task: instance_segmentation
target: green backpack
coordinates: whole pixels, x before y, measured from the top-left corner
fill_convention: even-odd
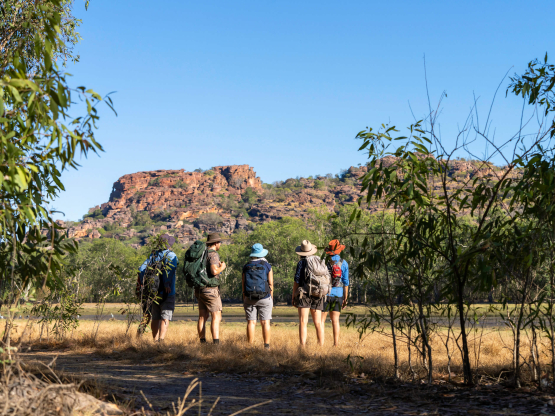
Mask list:
[[[208,251],[205,243],[199,240],[198,240],[185,252],[183,271],[188,286],[196,288],[211,287],[219,286],[220,283],[218,278],[212,277],[208,277],[207,268]]]

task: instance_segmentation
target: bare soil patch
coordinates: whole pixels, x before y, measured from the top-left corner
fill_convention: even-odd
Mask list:
[[[219,398],[212,415],[228,415],[255,404],[272,401],[244,413],[282,415],[291,414],[316,415],[359,414],[395,415],[422,415],[426,414],[457,415],[469,414],[480,415],[506,415],[555,414],[554,397],[552,392],[543,392],[528,388],[515,390],[496,384],[487,384],[472,388],[465,388],[440,381],[430,386],[413,383],[402,383],[385,380],[370,380],[363,375],[353,378],[338,374],[336,379],[322,378],[313,373],[296,374],[220,373],[201,371],[189,362],[175,362],[161,363],[151,359],[140,363],[118,356],[113,358],[93,353],[73,353],[69,351],[31,351],[21,355],[25,360],[39,360],[46,363],[56,359],[56,368],[71,376],[94,381],[105,393],[105,398],[131,409],[150,408],[141,394],[141,390],[156,412],[165,413],[172,410],[172,402],[183,396],[191,381],[198,377],[201,381],[203,403],[202,414],[207,414],[215,401]]]

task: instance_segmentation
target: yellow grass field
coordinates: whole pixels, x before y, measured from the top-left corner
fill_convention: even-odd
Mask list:
[[[324,376],[353,373],[371,378],[394,376],[393,351],[390,337],[378,334],[368,334],[360,338],[356,330],[343,327],[339,347],[333,348],[331,325],[326,325],[325,347],[318,347],[313,325],[309,324],[308,347],[300,349],[298,343],[298,326],[293,323],[276,324],[272,326],[271,351],[265,351],[262,347],[261,328],[257,327],[255,345],[249,345],[245,339],[245,325],[240,323],[222,323],[220,331],[221,344],[217,346],[210,344],[211,338],[207,330],[208,344],[200,345],[197,335],[195,322],[171,322],[164,344],[153,343],[149,332],[139,339],[135,337],[136,325],[132,325],[127,334],[125,321],[102,321],[96,324],[91,321],[82,321],[77,329],[68,332],[62,337],[57,337],[49,330],[42,328],[35,322],[17,320],[12,342],[22,341],[22,350],[42,348],[69,351],[77,353],[95,353],[140,361],[145,360],[167,363],[173,363],[177,366],[209,371],[275,373],[283,372],[306,373]],[[481,378],[496,380],[500,377],[509,377],[512,359],[512,340],[510,332],[496,329],[487,329],[469,337],[473,368]],[[448,359],[443,341],[445,333],[440,331],[434,334],[431,339],[433,354],[433,374],[435,379],[448,379]],[[402,338],[398,340],[400,372],[403,379],[413,379],[409,364],[407,342]],[[459,351],[452,341],[449,346],[452,356],[451,364],[452,380],[461,381],[461,363]],[[412,351],[412,366],[419,377],[425,377],[426,371],[414,347]],[[524,334],[521,349],[526,361],[530,350],[527,338]],[[547,364],[547,339],[539,352],[545,369]],[[524,381],[531,378],[525,365],[523,371]]]

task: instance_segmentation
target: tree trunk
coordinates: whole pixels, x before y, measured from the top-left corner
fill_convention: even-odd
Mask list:
[[[459,314],[460,322],[462,347],[463,375],[465,384],[469,385],[473,384],[471,367],[469,355],[468,342],[466,330],[464,308],[463,296],[464,292],[464,286],[459,277],[458,286],[458,292],[457,307]]]
[[[389,309],[390,313],[390,322],[392,337],[394,353],[394,365],[395,379],[399,379],[400,376],[399,371],[398,355],[396,335],[394,321],[394,306],[390,305]],[[409,348],[409,358],[410,356],[410,346]]]
[[[530,277],[530,273],[528,273],[526,277],[523,289],[521,298],[519,314],[515,330],[515,341],[513,358],[514,372],[514,386],[520,389],[521,385],[520,358],[520,341],[521,329],[527,295],[527,293]]]

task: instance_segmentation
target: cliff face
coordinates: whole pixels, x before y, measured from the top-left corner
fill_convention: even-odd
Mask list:
[[[125,175],[114,183],[109,202],[101,205],[101,209],[104,215],[109,218],[132,206],[137,211],[143,211],[154,212],[162,210],[173,210],[175,219],[197,218],[201,213],[216,212],[211,205],[211,199],[213,195],[223,195],[227,197],[233,195],[238,197],[249,187],[256,191],[262,190],[262,183],[250,166],[246,165],[238,166],[221,166],[205,172],[187,172],[183,170],[163,170],[131,174]]]
[[[136,247],[146,243],[148,237],[163,230],[177,237],[179,243],[185,245],[211,232],[218,232],[230,235],[239,230],[248,230],[253,224],[289,217],[306,218],[310,208],[324,209],[332,212],[340,206],[355,202],[361,195],[360,178],[368,171],[366,166],[350,168],[342,173],[341,178],[325,177],[289,179],[276,185],[263,185],[252,168],[247,165],[217,166],[206,172],[187,172],[183,170],[161,170],[124,175],[115,182],[108,202],[89,210],[89,214],[78,224],[65,224],[68,237],[77,239],[109,237],[123,240]],[[503,169],[492,166],[478,166],[477,162],[455,160],[450,166],[449,175],[461,182],[475,176],[484,177],[492,176]],[[392,158],[384,158],[383,163],[388,165],[393,162]],[[369,211],[376,211],[379,206],[369,206]],[[462,186],[454,182],[451,186]]]

